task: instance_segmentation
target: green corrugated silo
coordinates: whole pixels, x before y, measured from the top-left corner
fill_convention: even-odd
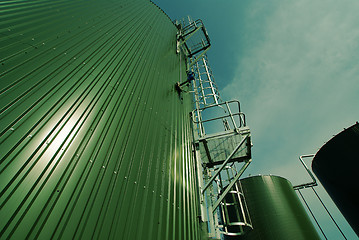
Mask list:
[[[240,182],[243,189],[252,223],[253,229],[246,234],[236,239],[251,240],[255,240],[259,239],[264,240],[297,240],[320,239],[316,231],[300,201],[293,189],[293,187],[289,181],[284,178],[276,176],[267,176],[255,176],[242,179]]]
[[[0,239],[199,239],[195,169],[191,153],[191,134],[189,113],[192,109],[190,95],[183,93],[179,94],[174,90],[175,83],[186,79],[184,57],[176,53],[176,27],[166,15],[150,1],[140,0],[88,0],[34,1],[5,1],[0,6],[0,186]]]

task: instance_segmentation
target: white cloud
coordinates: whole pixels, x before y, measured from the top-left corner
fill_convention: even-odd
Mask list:
[[[248,16],[252,21],[246,21],[243,31],[248,31],[241,42],[249,44],[243,51],[238,60],[238,70],[232,82],[222,90],[222,95],[240,99],[253,133],[254,149],[254,161],[259,161],[261,169],[275,168],[284,161],[296,161],[299,154],[315,153],[322,144],[344,127],[354,124],[359,118],[359,109],[356,105],[359,101],[359,26],[359,1],[316,1],[302,0],[300,1],[276,1],[274,8],[263,17],[263,11],[250,11]]]

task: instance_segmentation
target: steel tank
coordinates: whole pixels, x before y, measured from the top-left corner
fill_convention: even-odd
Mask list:
[[[268,175],[253,176],[240,180],[252,223],[253,229],[246,234],[242,236],[234,238],[228,237],[225,239],[232,239],[255,240],[259,239],[264,240],[297,240],[320,239],[304,208],[296,194],[291,183],[283,177]]]
[[[176,52],[177,28],[163,11],[151,1],[135,0],[80,0],[2,1],[0,8],[0,215],[0,239],[200,239],[200,233],[195,166],[191,148],[192,134],[189,113],[192,109],[191,95],[183,93],[181,97],[175,89],[175,83],[186,81],[185,55]]]
[[[326,190],[341,212],[358,236],[359,236],[359,207],[358,205],[359,199],[357,191],[359,188],[359,184],[357,178],[357,171],[359,168],[359,124],[357,123],[352,126],[339,133],[324,145],[321,148],[316,154],[312,163],[312,169]]]

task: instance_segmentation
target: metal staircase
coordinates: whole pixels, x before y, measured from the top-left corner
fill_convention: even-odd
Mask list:
[[[194,109],[191,113],[194,139],[194,151],[197,164],[198,178],[200,190],[201,220],[207,224],[209,237],[221,238],[221,234],[232,236],[245,234],[252,226],[245,199],[241,186],[238,180],[251,162],[251,140],[250,131],[246,124],[245,116],[240,109],[240,104],[238,100],[222,101],[211,71],[206,53],[210,46],[210,40],[201,20],[193,21],[189,18],[187,22],[176,23],[179,29],[177,37],[177,53],[182,52],[186,57],[188,74],[195,77],[191,82],[194,104]]]

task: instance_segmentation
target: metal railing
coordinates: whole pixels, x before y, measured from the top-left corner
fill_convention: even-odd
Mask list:
[[[205,130],[205,124],[213,122],[220,120],[221,125],[223,123],[224,131],[231,130],[238,131],[239,128],[246,127],[246,121],[245,114],[240,111],[240,104],[238,100],[233,100],[215,104],[209,105],[201,108],[197,108],[193,110],[191,115],[192,117],[192,121],[197,125],[197,129],[199,138],[205,137],[205,135],[208,135]],[[217,115],[212,117],[210,116],[206,117],[203,113],[212,109],[217,110]],[[229,104],[236,105],[236,111],[233,112]],[[209,115],[211,114],[206,114]]]
[[[251,151],[250,132],[246,124],[245,114],[240,111],[240,103],[236,100],[222,102],[221,98],[210,67],[206,53],[211,44],[206,30],[201,20],[192,21],[189,17],[187,22],[177,23],[178,28],[177,43],[177,53],[181,52],[186,56],[187,68],[187,82],[178,84],[179,87],[191,81],[193,89],[194,109],[191,114],[194,137],[194,154],[197,161],[197,170],[200,193],[200,208],[203,221],[208,221],[210,236],[219,238],[220,233],[228,235],[240,235],[252,228],[249,215],[244,196],[238,180],[251,162]],[[230,210],[235,212],[237,219],[231,217]],[[222,225],[218,222],[222,215]]]
[[[208,50],[211,46],[210,40],[207,31],[204,26],[202,21],[199,19],[194,21],[188,17],[188,21],[182,21],[181,23],[177,23],[178,30],[177,37],[177,53],[179,53],[181,48],[188,60],[187,63],[187,69],[190,69]]]
[[[293,186],[293,189],[298,192],[299,195],[307,208],[309,212],[316,224],[325,239],[328,239],[325,233],[310,207],[300,190],[303,189],[311,188],[313,192],[314,192],[316,197],[319,201],[334,224],[345,240],[346,239],[347,239],[343,232],[322,200],[314,188],[314,187],[318,186],[317,181],[313,174],[310,170],[305,163],[303,159],[306,158],[312,158],[316,155],[312,154],[307,154],[309,155],[303,155],[299,156],[299,159],[301,163],[313,181],[306,183]]]

